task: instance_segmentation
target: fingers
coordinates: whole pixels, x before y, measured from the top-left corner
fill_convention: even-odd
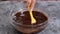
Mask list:
[[[32,0],[31,3],[30,9],[33,10],[35,4],[35,0]]]
[[[31,3],[31,0],[22,0],[26,3]]]
[[[23,0],[23,1],[25,4],[27,8],[30,3],[31,5],[31,0]]]
[[[32,11],[33,9],[35,4],[35,0],[23,0],[27,7],[28,7],[28,5]],[[31,6],[29,6],[29,5],[30,5]]]

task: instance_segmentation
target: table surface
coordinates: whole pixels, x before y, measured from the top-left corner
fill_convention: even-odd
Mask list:
[[[50,2],[40,1],[39,3],[39,0],[36,6],[40,5],[38,6],[41,6],[37,8],[39,8],[43,11],[48,11],[49,15],[50,13],[49,17],[50,17],[48,21],[49,23],[49,24],[46,28],[46,29],[39,33],[37,34],[60,34],[60,2],[57,2],[53,1],[55,2]],[[10,11],[9,11],[11,7],[12,4],[14,4],[14,2],[12,3],[8,1],[4,1],[6,2],[0,2],[0,34],[22,34],[20,33],[14,29],[14,28],[11,24],[11,22],[9,18],[9,15]],[[15,3],[20,4],[18,2]],[[19,6],[19,5],[18,4],[18,6]]]

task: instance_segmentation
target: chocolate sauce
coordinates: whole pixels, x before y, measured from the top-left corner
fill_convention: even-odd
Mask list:
[[[15,22],[19,23],[26,25],[32,25],[31,23],[31,19],[30,16],[29,11],[25,11],[24,13],[23,11],[24,16],[21,16],[21,12],[17,12],[14,16],[16,16],[15,20],[14,18]],[[48,19],[43,13],[37,11],[33,11],[33,17],[38,21],[34,24],[32,24],[34,25],[38,24],[43,23]],[[23,23],[21,23],[21,22],[22,22]]]

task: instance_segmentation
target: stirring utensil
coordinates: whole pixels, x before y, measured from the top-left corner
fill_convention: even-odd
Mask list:
[[[33,17],[33,13],[32,13],[34,6],[34,4],[32,9],[30,8],[32,4],[33,3],[29,4],[28,5],[28,10],[30,14],[31,20],[31,24],[32,24],[36,23],[36,19]]]

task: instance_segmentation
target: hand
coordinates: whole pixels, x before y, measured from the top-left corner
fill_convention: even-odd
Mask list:
[[[29,6],[32,11],[33,9],[35,4],[35,0],[23,0],[28,8],[28,5],[31,5]]]

